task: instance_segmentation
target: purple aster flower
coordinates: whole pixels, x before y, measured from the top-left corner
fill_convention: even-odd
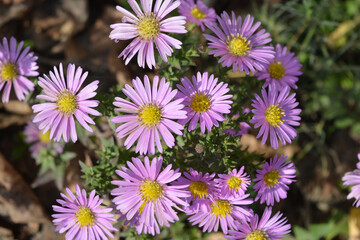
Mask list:
[[[45,132],[47,133],[42,133],[39,129],[37,125],[32,122],[28,122],[24,130],[25,137],[25,142],[31,144],[30,149],[32,157],[36,159],[37,161],[39,160],[39,156],[38,155],[40,151],[40,148],[47,149],[54,149],[57,153],[61,154],[63,150],[64,144],[62,143],[55,143],[50,140],[50,131]]]
[[[280,90],[287,86],[297,90],[296,82],[298,81],[298,76],[302,74],[300,70],[302,65],[299,63],[298,58],[294,56],[294,53],[287,51],[286,47],[282,48],[280,44],[276,44],[276,52],[274,60],[270,64],[266,65],[264,69],[259,72],[255,73],[259,80],[265,79],[264,88],[270,85]]]
[[[132,158],[132,162],[127,162],[128,167],[123,167],[115,172],[125,180],[115,180],[110,183],[119,186],[110,193],[116,197],[112,200],[119,211],[124,215],[129,222],[137,225],[139,234],[139,229],[146,231],[154,235],[158,228],[158,225],[169,227],[171,222],[178,220],[177,214],[173,207],[178,208],[177,204],[185,206],[188,204],[182,199],[189,196],[184,186],[178,185],[174,186],[169,184],[179,178],[181,174],[178,169],[174,171],[171,164],[161,171],[162,161],[162,157],[154,158],[150,164],[149,157],[145,156],[144,163],[138,158]]]
[[[177,87],[180,91],[176,97],[179,99],[185,99],[183,103],[187,112],[187,117],[184,119],[178,122],[183,125],[190,121],[188,129],[190,132],[196,128],[198,122],[200,121],[200,127],[202,132],[205,133],[205,126],[209,132],[214,124],[217,128],[219,126],[218,121],[224,121],[223,113],[230,113],[230,110],[232,101],[228,100],[233,95],[225,95],[229,90],[228,85],[222,82],[217,84],[219,78],[214,78],[213,74],[209,77],[206,71],[202,76],[198,71],[197,75],[192,77],[192,82],[186,77],[181,79],[182,85],[177,84]]]
[[[135,91],[130,85],[126,84],[124,89],[122,90],[126,96],[130,98],[132,102],[116,96],[114,104],[117,107],[115,111],[123,112],[128,114],[112,118],[111,122],[123,124],[116,129],[118,139],[128,136],[124,144],[128,150],[138,138],[136,149],[136,153],[140,151],[140,154],[155,153],[155,144],[160,153],[162,151],[162,147],[160,139],[162,138],[166,145],[171,148],[175,145],[175,140],[171,132],[178,135],[182,135],[183,126],[171,119],[182,119],[186,118],[186,112],[182,110],[184,106],[181,103],[183,99],[172,100],[177,93],[177,90],[173,90],[169,87],[170,83],[165,81],[165,78],[162,78],[158,87],[159,77],[155,76],[151,87],[148,76],[144,76],[144,85],[138,77],[132,81]]]
[[[270,34],[266,33],[264,29],[256,32],[256,31],[262,23],[258,22],[253,25],[254,19],[252,16],[248,15],[243,22],[241,16],[236,18],[235,13],[232,11],[232,20],[226,12],[222,12],[221,17],[217,17],[221,30],[217,24],[207,26],[215,33],[216,37],[208,34],[204,34],[205,38],[209,41],[209,48],[214,49],[208,52],[216,57],[221,56],[219,63],[222,63],[223,68],[232,66],[234,73],[238,69],[242,72],[249,74],[249,71],[253,72],[264,69],[265,65],[270,63],[275,54],[273,46],[264,45],[271,42]]]
[[[358,208],[360,205],[360,162],[358,162],[356,166],[358,168],[351,172],[348,172],[343,176],[342,181],[345,183],[342,183],[346,186],[348,186],[352,185],[351,190],[347,197],[347,199],[355,198],[355,201],[353,205],[354,205]],[[360,152],[358,155],[358,159],[360,160]]]
[[[219,178],[220,179],[215,179],[215,181],[218,185],[217,186],[221,195],[228,196],[232,196],[236,197],[238,195],[244,195],[250,183],[250,179],[248,175],[244,170],[245,166],[242,166],[239,170],[238,172],[237,169],[233,169],[233,170],[228,172],[228,174],[218,174]]]
[[[251,126],[246,122],[240,122],[239,125],[240,130],[238,131],[237,131],[234,129],[224,129],[223,133],[227,133],[229,134],[233,137],[241,136],[247,134],[251,128]],[[240,115],[240,113],[234,114],[231,118],[232,121],[236,121],[239,119]],[[249,108],[243,108],[242,114],[245,115],[249,114],[250,110]]]
[[[0,43],[0,91],[4,86],[4,90],[1,101],[5,103],[9,101],[10,93],[13,84],[15,92],[17,97],[20,101],[25,99],[25,95],[29,94],[29,91],[34,91],[34,85],[26,76],[38,76],[39,74],[37,71],[38,67],[36,62],[37,58],[33,53],[34,52],[29,52],[30,47],[26,47],[22,52],[22,48],[24,43],[22,40],[17,46],[16,38],[11,37],[9,46],[8,41],[4,36],[3,40],[3,44]]]
[[[262,170],[257,170],[256,178],[252,180],[256,183],[253,188],[258,193],[255,200],[256,202],[259,198],[262,205],[265,201],[267,205],[274,205],[274,198],[277,203],[281,199],[285,199],[287,196],[288,185],[295,181],[294,179],[296,176],[296,171],[295,167],[292,162],[285,162],[287,157],[282,155],[279,159],[276,154],[273,159],[270,159],[270,163],[266,162],[262,165]]]
[[[204,202],[204,200],[209,199],[216,195],[217,191],[215,180],[214,182],[215,173],[212,174],[199,172],[191,168],[189,169],[190,173],[184,172],[185,177],[180,177],[175,184],[186,187],[188,192],[190,192],[191,195],[184,200],[190,205],[183,210],[187,213],[186,214],[190,215],[199,210]]]
[[[185,16],[188,21],[192,23],[195,23],[202,29],[200,30],[205,31],[205,26],[216,23],[216,18],[217,16],[215,10],[212,8],[208,8],[201,0],[197,0],[195,5],[195,0],[182,0],[178,10],[181,15]]]
[[[209,232],[213,231],[217,232],[220,223],[223,233],[227,234],[229,229],[233,230],[237,230],[236,221],[247,221],[252,215],[252,211],[246,206],[253,203],[253,199],[246,199],[249,197],[249,193],[244,195],[235,197],[217,197],[212,200],[205,200],[204,205],[200,211],[193,213],[195,214],[187,219],[194,225],[199,224],[199,227],[203,227],[203,232]]]
[[[59,141],[61,137],[68,143],[70,136],[73,142],[77,141],[77,136],[75,126],[74,116],[83,127],[90,132],[94,132],[87,123],[96,124],[87,114],[98,116],[102,114],[92,108],[98,106],[99,102],[95,100],[88,100],[96,95],[95,91],[98,87],[99,80],[92,82],[80,91],[78,91],[88,75],[88,72],[83,73],[82,67],[75,68],[75,64],[69,64],[67,71],[67,78],[65,82],[62,64],[60,63],[59,67],[60,73],[56,67],[54,67],[54,72],[49,72],[50,78],[44,74],[44,78],[39,77],[38,85],[43,88],[42,95],[38,95],[37,98],[47,101],[47,102],[34,105],[32,108],[37,114],[33,120],[34,123],[39,123],[39,127],[45,134],[50,128],[50,140]]]
[[[275,240],[279,240],[283,238],[291,232],[291,224],[286,224],[287,220],[286,217],[282,218],[282,214],[278,211],[272,218],[271,216],[272,210],[269,206],[269,208],[265,208],[264,212],[260,220],[257,214],[254,214],[250,220],[249,225],[247,222],[237,223],[238,231],[230,230],[228,235],[224,237],[231,239],[252,240],[258,239]]]
[[[248,134],[248,133],[251,128],[251,127],[248,123],[244,122],[240,122],[239,125],[240,129],[241,130],[237,131],[234,129],[226,129],[222,132],[230,134],[233,137],[241,136],[247,134]]]
[[[271,145],[274,149],[278,149],[278,138],[285,146],[286,142],[290,143],[297,136],[297,132],[292,126],[299,126],[301,109],[295,108],[299,104],[296,101],[294,93],[289,96],[290,88],[288,87],[283,88],[280,92],[275,88],[269,87],[268,94],[265,89],[262,89],[262,100],[256,93],[252,105],[255,109],[252,110],[254,115],[250,122],[255,124],[255,128],[261,127],[257,137],[258,138],[262,136],[262,144],[264,145],[270,132],[270,141]]]
[[[166,0],[157,0],[153,8],[153,0],[141,0],[141,9],[135,0],[128,0],[129,4],[135,13],[135,15],[121,7],[117,5],[117,10],[125,15],[122,19],[122,23],[113,24],[110,26],[113,30],[111,32],[109,37],[115,41],[132,39],[135,38],[123,51],[119,56],[126,60],[125,65],[138,53],[138,65],[144,68],[146,63],[150,69],[154,66],[156,66],[154,52],[154,42],[162,59],[167,63],[167,56],[171,56],[173,51],[172,47],[177,49],[181,48],[182,43],[178,40],[164,33],[185,33],[187,32],[184,26],[186,22],[184,16],[176,16],[161,20],[180,5],[180,1]]]
[[[110,238],[114,238],[113,234],[109,231],[117,231],[117,229],[112,226],[111,221],[114,221],[113,216],[110,212],[114,209],[110,208],[101,208],[100,205],[103,201],[103,199],[99,199],[99,195],[95,195],[95,190],[92,190],[88,198],[84,189],[81,190],[77,184],[76,187],[76,196],[67,187],[66,189],[68,196],[62,193],[61,194],[63,199],[58,199],[57,202],[62,206],[53,205],[53,210],[58,213],[51,215],[54,219],[53,222],[56,227],[55,231],[62,233],[67,232],[65,236],[66,240],[77,240],[92,239],[97,240]]]

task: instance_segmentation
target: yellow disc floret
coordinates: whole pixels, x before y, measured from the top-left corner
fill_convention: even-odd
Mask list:
[[[190,104],[190,108],[194,111],[200,113],[202,113],[210,109],[211,103],[211,101],[209,97],[203,93],[195,93],[195,95],[193,96],[191,96]]]
[[[269,73],[271,77],[278,80],[285,76],[285,69],[281,62],[277,61],[279,62],[274,62],[269,65]]]
[[[50,143],[50,131],[47,131],[47,132],[43,134],[42,132],[39,132],[39,139],[42,144],[46,144]]]
[[[227,44],[227,48],[230,54],[234,56],[239,57],[246,56],[251,48],[250,41],[246,38],[241,35],[239,35],[237,34],[236,36],[232,35],[232,38],[228,37]]]
[[[280,175],[278,170],[274,169],[265,174],[263,179],[266,184],[268,188],[274,187],[278,182]]]
[[[142,123],[149,127],[151,127],[157,125],[160,121],[162,116],[161,109],[157,106],[154,104],[148,104],[150,105],[146,105],[140,112],[138,116],[139,116]]]
[[[215,216],[220,217],[225,217],[231,213],[232,207],[229,201],[225,200],[216,200],[215,202],[211,204],[211,209]]]
[[[153,14],[149,15],[151,16],[145,16],[139,20],[138,24],[137,25],[137,29],[140,37],[146,40],[150,40],[155,38],[160,32],[160,27],[159,22]]]
[[[195,197],[201,198],[204,198],[208,196],[208,185],[201,181],[195,181],[191,183],[189,187],[189,190],[195,199]]]
[[[161,186],[157,181],[153,181],[153,180],[148,179],[144,181],[143,181],[140,187],[140,192],[142,196],[142,199],[146,201],[144,202],[154,201],[161,197],[163,194],[163,190]]]
[[[64,90],[66,91],[62,91],[59,95],[57,101],[58,110],[67,115],[73,114],[78,107],[77,97],[71,92],[68,90]]]
[[[279,104],[274,104],[276,105],[271,105],[266,109],[265,114],[265,118],[270,125],[275,127],[279,127],[283,122],[282,117],[286,115],[285,114],[283,110],[277,105]]]
[[[194,5],[191,9],[191,15],[196,19],[200,19],[200,20],[205,18],[207,15],[205,13],[198,9],[197,5]]]
[[[80,225],[81,228],[85,227],[89,227],[93,225],[95,221],[95,215],[90,208],[83,206],[82,206],[75,212],[76,220]]]
[[[267,240],[270,239],[266,236],[269,236],[263,231],[259,230],[255,230],[253,231],[249,234],[246,236],[245,240]]]
[[[238,189],[241,185],[242,181],[243,182],[239,177],[235,176],[231,176],[227,181],[227,183],[229,190],[236,189]]]
[[[15,78],[18,74],[18,70],[16,65],[11,63],[6,63],[8,64],[4,64],[0,71],[1,77],[2,80],[5,81],[11,80]]]

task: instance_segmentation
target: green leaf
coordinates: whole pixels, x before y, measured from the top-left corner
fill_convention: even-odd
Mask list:
[[[73,152],[64,152],[66,153],[62,153],[60,156],[61,160],[65,162],[67,162],[76,157],[76,154]]]

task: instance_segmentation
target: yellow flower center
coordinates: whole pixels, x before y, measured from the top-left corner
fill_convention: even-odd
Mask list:
[[[143,124],[144,124],[149,127],[157,125],[160,121],[162,116],[161,111],[161,109],[157,106],[153,104],[148,104],[150,105],[146,105],[140,112],[138,116],[139,116]]]
[[[227,48],[230,54],[237,57],[244,56],[246,56],[251,48],[250,41],[241,35],[236,34],[238,35],[236,36],[228,37],[227,44]]]
[[[76,218],[76,221],[81,224],[80,225],[81,228],[86,227],[92,226],[94,224],[95,220],[95,215],[88,207],[82,206],[77,210],[75,214]]]
[[[38,136],[40,141],[42,144],[46,144],[50,143],[50,131],[48,131],[44,134],[40,131]]]
[[[143,201],[143,202],[138,211],[140,215],[142,213],[147,202],[148,201]]]
[[[276,104],[277,105],[272,105],[267,108],[265,112],[265,117],[268,123],[273,126],[276,127],[278,127],[283,123],[282,118],[285,114],[283,110]]]
[[[285,69],[281,62],[277,61],[279,62],[272,62],[269,66],[269,73],[271,77],[278,80],[282,78],[285,74]]]
[[[1,69],[1,77],[3,81],[6,81],[11,80],[17,76],[18,72],[17,66],[11,63],[6,63],[8,64],[4,64],[4,65]]]
[[[216,200],[214,204],[213,202],[211,205],[211,209],[214,214],[215,215],[219,217],[225,217],[231,213],[232,207],[230,203],[226,200]]]
[[[191,9],[191,15],[196,19],[204,19],[207,15],[205,13],[198,9],[197,5],[194,5]]]
[[[137,26],[140,37],[146,40],[154,39],[160,32],[160,27],[159,22],[153,14],[149,15],[151,16],[146,16],[140,19]]]
[[[201,113],[207,111],[209,108],[210,110],[211,102],[211,101],[209,97],[203,93],[195,93],[195,95],[191,97],[190,104],[191,109],[196,112]]]
[[[66,91],[61,92],[59,96],[58,95],[57,103],[58,109],[63,113],[69,115],[74,113],[74,112],[78,107],[77,98],[73,93],[68,90],[64,90]]]
[[[227,181],[227,183],[229,190],[234,189],[238,189],[243,181],[238,177],[236,176],[231,176]]]
[[[163,190],[161,186],[158,182],[148,179],[144,181],[143,182],[140,187],[140,192],[142,196],[142,197],[145,201],[146,202],[157,200],[159,198],[163,195]],[[143,205],[145,205],[144,203]]]
[[[255,230],[253,231],[249,234],[246,236],[245,240],[267,240],[269,239],[267,234],[263,231],[259,230]]]
[[[266,184],[268,188],[274,187],[278,182],[279,176],[279,171],[275,169],[272,170],[265,174],[263,179]]]
[[[204,198],[208,196],[208,186],[203,182],[199,181],[195,181],[191,183],[189,187],[189,190],[195,199],[195,197],[201,198]]]

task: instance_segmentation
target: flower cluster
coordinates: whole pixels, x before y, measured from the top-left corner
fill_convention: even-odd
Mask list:
[[[296,169],[285,155],[276,155],[258,169],[251,171],[238,163],[237,167],[226,173],[204,173],[191,168],[183,174],[171,164],[163,165],[173,159],[163,160],[159,153],[168,156],[166,150],[175,146],[180,136],[194,135],[209,136],[214,129],[226,123],[233,106],[234,119],[239,118],[241,109],[244,115],[250,112],[249,106],[239,106],[233,103],[238,101],[236,90],[225,77],[206,72],[198,72],[194,75],[180,76],[177,83],[170,82],[159,72],[134,78],[131,85],[126,83],[122,90],[123,96],[111,96],[111,109],[117,114],[108,120],[117,125],[114,133],[126,149],[145,156],[134,157],[106,181],[112,184],[111,199],[118,216],[117,221],[136,229],[137,233],[159,234],[162,227],[179,220],[178,211],[184,212],[193,225],[198,225],[205,232],[222,230],[231,239],[279,239],[290,233],[290,225],[280,212],[271,217],[273,205],[286,197],[290,184],[295,181]],[[136,54],[139,67],[152,69],[165,62],[182,47],[182,41],[175,38],[177,34],[187,34],[185,26],[186,20],[199,26],[211,56],[218,57],[218,66],[226,71],[240,71],[245,76],[265,80],[260,95],[256,94],[252,102],[252,116],[240,122],[240,131],[229,129],[215,132],[234,140],[249,132],[252,126],[259,129],[257,138],[262,137],[262,145],[269,139],[272,147],[276,149],[282,144],[291,143],[298,134],[294,127],[299,125],[301,110],[291,89],[296,89],[301,66],[294,54],[278,44],[275,50],[271,43],[270,34],[260,27],[261,23],[248,14],[245,18],[224,12],[218,17],[213,9],[208,7],[200,0],[141,0],[139,5],[135,0],[127,0],[132,12],[117,5],[117,10],[123,15],[122,22],[111,25],[112,30],[109,37],[113,40],[132,40],[120,54],[127,65]],[[92,133],[97,126],[92,116],[102,115],[95,109],[104,102],[92,99],[97,95],[99,80],[84,84],[89,74],[80,67],[70,63],[65,71],[62,63],[37,81],[42,92],[36,97],[38,102],[32,106],[35,116],[25,131],[27,143],[33,143],[31,149],[33,156],[37,155],[41,147],[48,148],[51,141],[77,142],[80,127]],[[53,205],[55,230],[66,234],[65,239],[106,239],[114,235],[109,231],[117,231],[110,222],[115,221],[111,208],[100,208],[102,201],[93,189],[89,195],[77,185],[75,194],[66,188],[67,196],[61,193],[60,206]],[[36,59],[27,47],[22,51],[23,41],[17,46],[15,38],[11,38],[10,45],[5,37],[0,47],[0,90],[4,87],[2,102],[8,102],[12,85],[19,100],[25,100],[25,94],[34,89],[34,84],[24,76],[38,76]],[[359,173],[355,170],[344,177],[345,185],[358,184],[356,177]],[[256,201],[266,206],[261,219],[251,208]],[[359,190],[355,186],[349,197],[355,197],[359,206]],[[177,8],[182,16],[166,17]],[[63,145],[59,144],[56,148],[60,155]],[[156,53],[163,60],[156,63]],[[158,156],[150,159],[149,154]]]
[[[192,82],[186,77],[182,79],[182,85],[176,85],[180,91],[172,89],[167,81],[162,77],[159,84],[159,76],[154,77],[151,86],[148,76],[144,76],[144,84],[138,77],[132,81],[134,88],[127,84],[122,91],[131,101],[116,96],[114,104],[117,108],[114,110],[120,112],[127,114],[112,118],[112,122],[121,124],[116,130],[118,138],[127,137],[124,144],[128,150],[138,139],[135,151],[141,154],[155,154],[155,144],[159,152],[163,151],[161,141],[162,139],[169,148],[173,147],[175,140],[171,132],[178,135],[182,135],[182,131],[186,123],[190,122],[188,128],[189,132],[195,129],[199,121],[201,130],[204,134],[205,128],[210,132],[213,125],[219,126],[218,121],[224,121],[223,113],[229,113],[230,105],[233,101],[227,100],[233,96],[225,94],[229,91],[226,84],[222,82],[218,84],[218,79],[212,75],[209,77],[207,72],[202,74],[200,73],[193,77]]]
[[[139,158],[133,158],[131,162],[127,162],[127,166],[115,172],[124,180],[115,180],[111,183],[118,186],[110,193],[115,196],[113,201],[120,216],[119,220],[125,220],[125,224],[135,227],[138,233],[144,232],[152,234],[159,233],[159,226],[165,226],[169,227],[169,223],[178,220],[177,214],[173,208],[181,209],[189,216],[188,220],[193,224],[203,228],[204,232],[218,231],[219,225],[225,234],[230,230],[245,231],[240,223],[257,221],[257,217],[249,207],[255,201],[246,193],[251,181],[244,167],[230,171],[226,174],[218,174],[219,178],[215,178],[215,173],[210,174],[199,172],[193,169],[181,176],[178,170],[172,170],[171,163],[161,172],[162,158],[155,158],[151,161],[146,156],[143,163]],[[263,165],[263,169],[253,181],[257,182],[253,188],[259,192],[256,201],[261,197],[261,204],[266,196],[270,200],[267,204],[274,205],[274,197],[277,202],[285,196],[288,186],[293,180],[295,170],[292,163],[284,163],[285,157],[276,157]],[[271,221],[280,225],[284,225],[286,220],[279,221],[281,214],[277,213]],[[290,225],[285,225],[284,230],[278,231],[284,235],[288,233]],[[268,219],[271,214],[271,210],[266,210],[263,217]],[[267,229],[266,225],[260,228]],[[267,185],[263,182],[272,184]]]
[[[258,225],[258,216],[249,208],[254,201],[247,192],[251,181],[249,176],[245,171],[244,166],[239,169],[234,169],[226,174],[218,174],[218,178],[215,178],[216,173],[202,173],[192,169],[182,177],[179,169],[173,170],[171,163],[162,170],[163,161],[162,157],[150,159],[146,156],[143,163],[138,157],[127,162],[127,167],[123,166],[121,170],[117,170],[116,174],[123,179],[110,182],[117,187],[110,192],[114,197],[113,202],[120,216],[118,221],[125,220],[124,224],[134,227],[139,234],[146,233],[154,235],[160,233],[160,226],[170,227],[170,223],[179,220],[176,209],[183,211],[189,216],[188,220],[193,224],[203,228],[204,232],[218,231],[219,225],[225,234],[229,234],[229,239],[241,236],[273,236],[279,238],[289,233],[290,225],[286,223],[286,218],[281,218],[283,214],[277,213],[271,218],[271,208],[266,208],[262,218]],[[53,206],[54,210],[60,213],[54,215],[54,223],[59,226],[55,229],[61,233],[69,229],[66,237],[80,239],[84,236],[97,235],[102,236],[104,232],[111,237],[109,230],[115,230],[108,222],[113,220],[111,214],[105,214],[112,209],[102,209],[98,207],[102,201],[95,195],[95,191],[91,192],[88,201],[85,191],[81,191],[77,185],[76,197],[67,189],[69,197],[61,194],[65,201],[57,200],[63,207]],[[274,199],[278,202],[281,198],[285,198],[288,185],[293,181],[295,170],[292,162],[285,163],[286,157],[281,156],[278,160],[277,155],[270,162],[263,165],[263,170],[259,172],[255,179],[254,191],[259,191],[255,201],[259,199],[261,204],[267,198],[266,205],[274,205]]]
[[[255,73],[259,80],[265,79],[262,91],[262,98],[256,93],[252,103],[254,116],[250,122],[253,123],[255,128],[260,128],[257,138],[262,137],[262,143],[264,145],[269,136],[271,146],[275,149],[277,149],[279,145],[279,139],[282,144],[291,143],[293,139],[297,136],[297,131],[291,126],[299,126],[301,109],[297,108],[298,104],[295,98],[296,93],[290,94],[290,88],[297,89],[296,83],[298,79],[297,76],[302,74],[300,71],[301,65],[293,53],[287,51],[286,47],[282,48],[281,45],[277,44],[275,58],[269,63],[265,64],[263,69]],[[266,91],[265,87],[268,87],[268,91]]]

